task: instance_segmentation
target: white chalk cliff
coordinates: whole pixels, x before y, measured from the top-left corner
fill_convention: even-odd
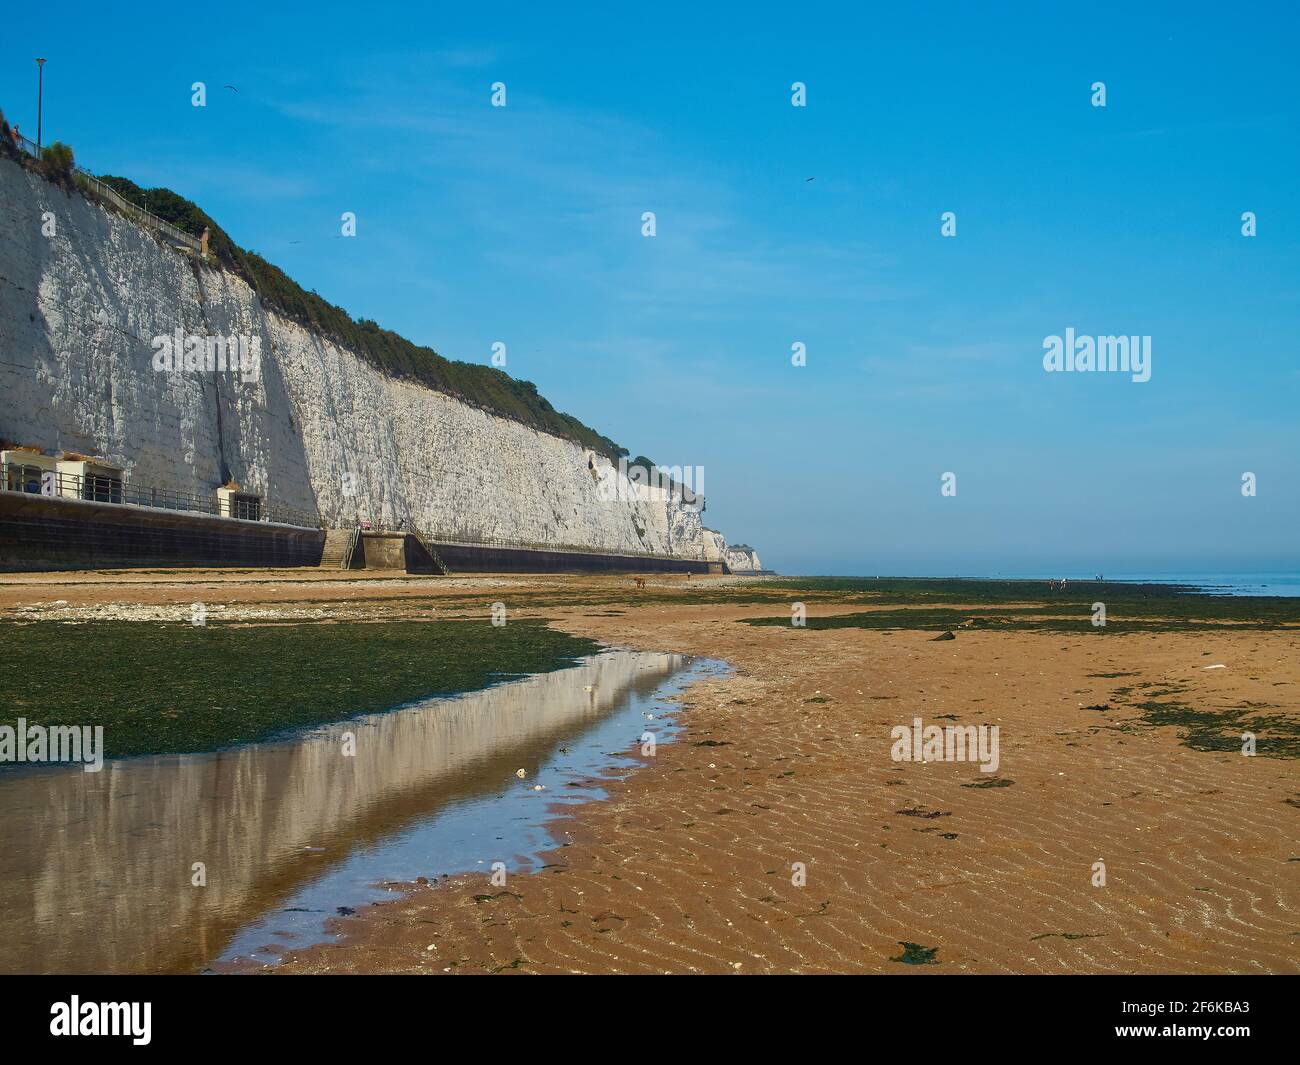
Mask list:
[[[762,566],[756,551],[750,547],[741,545],[739,546],[727,546],[725,553],[725,559],[730,569],[734,572],[748,572],[761,570]]]
[[[614,551],[652,552],[715,560],[725,557],[725,539],[700,525],[699,515],[643,486],[629,483],[611,491],[619,472],[608,460],[570,441],[492,414],[417,384],[390,378],[352,351],[265,307],[245,280],[174,249],[153,232],[74,193],[70,195],[7,159],[0,159],[0,437],[21,445],[94,454],[120,466],[137,482],[200,495],[210,494],[229,477],[272,502],[319,514],[328,525],[408,519],[438,537],[486,538]],[[254,381],[234,372],[156,371],[153,338],[179,331],[190,336],[243,335],[260,341],[260,372]]]

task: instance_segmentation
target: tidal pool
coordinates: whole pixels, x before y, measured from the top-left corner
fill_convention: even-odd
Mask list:
[[[725,671],[725,664],[679,655],[615,650],[594,655],[567,669],[516,679],[460,697],[432,699],[318,728],[289,739],[197,755],[170,755],[109,761],[98,774],[73,766],[16,770],[0,775],[0,971],[11,973],[180,973],[274,962],[279,952],[330,939],[328,920],[391,895],[385,884],[481,870],[486,883],[494,861],[517,873],[539,867],[538,854],[565,841],[550,828],[565,806],[603,796],[601,782],[641,764],[640,739],[648,731],[658,744],[672,740],[671,697],[702,676]]]

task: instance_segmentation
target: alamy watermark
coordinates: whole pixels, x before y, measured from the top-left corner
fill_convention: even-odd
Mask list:
[[[924,725],[921,717],[915,717],[911,726],[899,725],[891,728],[891,757],[894,761],[955,762],[978,762],[982,773],[995,773],[999,765],[999,726],[993,725],[946,726]]]
[[[1149,381],[1151,374],[1151,336],[1077,336],[1071,326],[1065,330],[1064,336],[1050,335],[1043,339],[1043,367],[1046,372],[1110,372],[1131,373],[1133,382],[1142,383]]]
[[[29,725],[25,718],[19,717],[16,726],[0,725],[0,763],[38,763],[83,762],[85,772],[99,772],[103,765],[103,726]]]
[[[703,508],[704,486],[704,466],[657,466],[629,465],[627,458],[619,458],[616,475],[601,478],[597,487],[598,498],[604,502],[636,502],[651,499],[664,501],[675,497],[685,509],[699,510]]]
[[[151,1040],[151,1002],[81,1002],[78,995],[71,995],[69,1002],[57,1001],[50,1006],[51,1017],[49,1031],[52,1036],[130,1036],[133,1044],[139,1046],[148,1045]]]
[[[156,372],[183,373],[217,372],[239,373],[243,381],[254,383],[260,380],[261,356],[261,337],[233,334],[228,336],[187,334],[178,327],[173,334],[155,336],[151,342],[154,352],[152,364]]]

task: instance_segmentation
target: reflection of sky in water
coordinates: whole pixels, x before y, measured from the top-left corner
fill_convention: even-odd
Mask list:
[[[645,731],[653,734],[657,742],[669,742],[679,729],[667,715],[677,705],[666,701],[699,677],[726,670],[721,662],[681,658],[684,668],[649,692],[628,691],[615,708],[581,734],[559,742],[524,781],[510,776],[495,793],[452,801],[438,808],[433,814],[376,843],[358,846],[351,854],[300,888],[282,907],[240,930],[221,954],[222,963],[255,956],[259,961],[274,962],[274,954],[263,949],[273,943],[290,950],[334,938],[322,926],[343,907],[358,909],[396,894],[375,885],[477,871],[484,876],[484,892],[499,890],[488,883],[492,862],[503,861],[511,873],[541,868],[539,853],[565,843],[564,824],[546,827],[569,806],[605,796],[599,778],[613,768],[617,777],[643,763],[643,758],[629,756]]]

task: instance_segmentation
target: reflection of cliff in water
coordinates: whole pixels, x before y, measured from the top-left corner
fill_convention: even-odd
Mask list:
[[[633,692],[647,694],[685,663],[683,656],[615,651],[597,656],[575,667],[512,682],[493,689],[339,723],[289,741],[246,746],[221,753],[134,759],[108,763],[98,775],[72,767],[7,773],[0,781],[0,972],[134,972],[194,971],[216,955],[239,927],[285,901],[299,887],[356,849],[437,812],[451,801],[500,790],[521,766],[531,774],[555,746],[609,714]],[[206,863],[207,887],[191,886],[194,862]],[[356,734],[356,756],[343,756],[343,733]]]

